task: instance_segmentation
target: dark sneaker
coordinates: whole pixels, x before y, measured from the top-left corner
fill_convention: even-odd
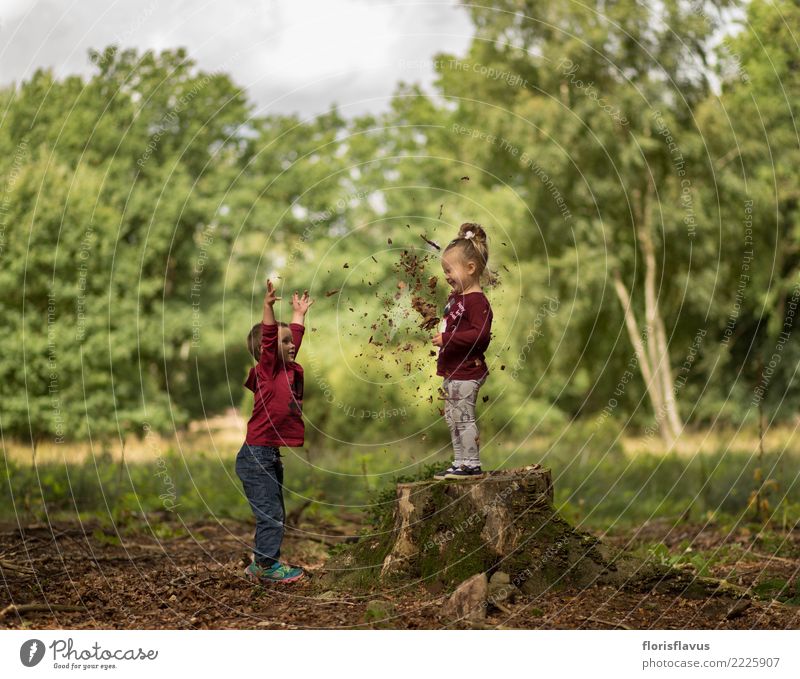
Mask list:
[[[444,478],[447,479],[460,479],[481,477],[483,474],[482,470],[480,466],[472,467],[465,465],[461,465],[456,469],[447,472]]]
[[[448,474],[455,472],[458,468],[452,463],[448,468],[442,471],[437,472],[433,475],[433,479],[438,480],[444,480]]]
[[[288,583],[296,581],[302,578],[304,574],[303,570],[283,563],[277,562],[271,567],[265,567],[253,562],[252,562],[245,571],[245,576],[254,581],[262,583]]]

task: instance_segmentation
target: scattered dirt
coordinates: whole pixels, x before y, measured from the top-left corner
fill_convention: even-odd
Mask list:
[[[438,277],[428,274],[428,267],[432,258],[432,254],[426,253],[420,254],[416,251],[404,250],[401,254],[400,260],[396,268],[401,277],[401,281],[411,294],[411,306],[421,317],[420,327],[425,330],[433,330],[439,323],[437,296]],[[438,245],[429,240],[424,236],[420,236],[427,242],[438,249]]]
[[[423,320],[420,324],[420,327],[426,330],[431,330],[437,326],[440,320],[437,314],[438,309],[435,304],[426,301],[422,298],[416,295],[412,297],[412,308],[419,313]]]
[[[406,629],[436,629],[450,624],[439,617],[446,595],[420,582],[405,588],[359,595],[325,591],[320,584],[330,544],[344,540],[341,528],[303,524],[303,529],[288,532],[284,547],[285,558],[307,569],[310,577],[293,585],[264,587],[252,584],[242,576],[252,536],[249,524],[234,522],[182,524],[169,516],[141,523],[169,538],[158,539],[152,532],[118,536],[116,532],[92,523],[67,523],[19,528],[15,525],[0,525],[0,569],[3,579],[0,628],[138,629],[345,628],[368,627],[367,603],[382,600],[391,604],[391,618],[380,621],[382,626]],[[538,597],[520,596],[498,608],[490,608],[481,626],[492,628],[565,629],[795,629],[800,628],[800,608],[770,600],[737,601],[719,597],[696,600],[662,594],[624,592],[612,587],[595,587],[584,590],[550,592]],[[800,561],[788,556],[753,555],[759,543],[757,536],[686,525],[671,531],[647,525],[648,536],[664,543],[675,557],[683,552],[686,538],[712,547],[728,547],[727,557],[712,569],[717,578],[735,568],[745,586],[753,587],[766,580],[796,577]],[[626,545],[646,544],[641,531],[606,535],[603,539]],[[800,549],[800,531],[783,534],[781,555]],[[10,605],[45,604],[45,610],[6,609]],[[345,529],[353,536],[358,530],[353,524]]]
[[[396,292],[382,297],[383,308],[379,318],[369,326],[372,331],[367,343],[377,349],[375,356],[381,362],[391,361],[402,368],[404,375],[430,370],[429,358],[436,352],[429,352],[427,356],[422,356],[419,351],[421,341],[425,342],[425,336],[420,334],[420,329],[428,333],[439,324],[438,310],[441,305],[437,299],[437,277],[426,272],[431,263],[438,260],[435,253],[419,250],[403,250],[399,261],[393,267],[397,277]],[[422,320],[418,322],[414,317],[416,311]],[[432,241],[428,241],[433,246],[437,245]],[[391,374],[387,373],[386,378],[391,378]]]
[[[435,242],[427,238],[424,234],[420,234],[420,238],[433,247],[438,251],[442,250],[441,249],[441,246]]]

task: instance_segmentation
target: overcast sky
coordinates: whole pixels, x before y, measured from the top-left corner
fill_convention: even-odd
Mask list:
[[[0,0],[0,85],[26,79],[39,67],[52,67],[58,76],[74,73],[89,74],[92,70],[86,52],[91,47],[100,49],[112,43],[144,50],[185,46],[203,70],[222,69],[230,73],[237,84],[245,87],[261,112],[298,112],[308,115],[323,112],[335,101],[344,115],[384,110],[398,81],[430,83],[433,77],[432,56],[441,51],[463,55],[473,33],[467,12],[454,1],[384,2],[377,0]]]

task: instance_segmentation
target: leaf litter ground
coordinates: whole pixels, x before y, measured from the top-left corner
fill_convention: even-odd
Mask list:
[[[3,576],[0,627],[12,629],[210,629],[363,628],[375,626],[366,609],[378,600],[391,611],[379,626],[406,629],[440,629],[453,624],[438,617],[447,594],[415,583],[401,590],[375,591],[365,595],[326,591],[321,583],[330,546],[358,533],[357,516],[342,526],[304,524],[287,532],[284,553],[289,560],[306,568],[310,577],[294,585],[264,587],[250,583],[242,576],[252,535],[249,524],[227,520],[186,524],[164,515],[150,524],[163,539],[148,531],[118,533],[96,523],[61,523],[20,527],[15,524],[0,525],[0,572]],[[536,597],[520,595],[501,609],[490,608],[484,626],[491,628],[557,629],[795,629],[800,625],[800,607],[779,602],[792,600],[797,595],[800,534],[798,530],[765,535],[743,528],[731,531],[710,527],[655,522],[638,529],[603,535],[607,542],[629,549],[664,545],[666,558],[684,560],[688,548],[710,558],[709,574],[749,588],[761,597],[739,603],[726,598],[687,599],[665,594],[626,592],[607,587],[551,592]],[[44,611],[25,610],[30,604],[44,604]]]

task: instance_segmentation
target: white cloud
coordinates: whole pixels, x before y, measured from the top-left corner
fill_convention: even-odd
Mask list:
[[[144,50],[185,46],[203,70],[225,69],[246,89],[261,111],[319,113],[335,100],[346,114],[385,109],[398,80],[431,82],[434,74],[429,61],[439,51],[464,53],[473,33],[467,14],[454,0],[453,4],[385,2],[358,0],[180,0],[176,1],[156,0],[74,0],[70,4],[56,0],[3,0],[0,4],[0,83],[28,79],[37,67],[52,67],[57,75],[91,72],[86,50],[115,43]]]

